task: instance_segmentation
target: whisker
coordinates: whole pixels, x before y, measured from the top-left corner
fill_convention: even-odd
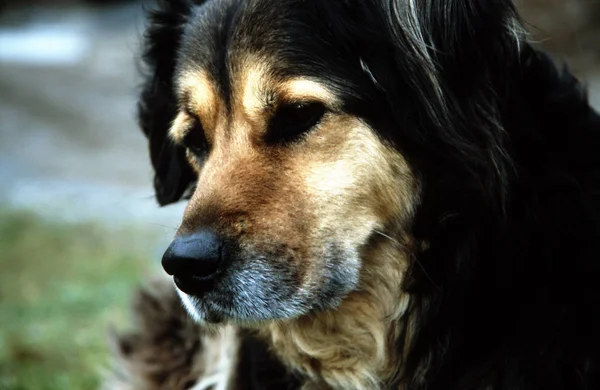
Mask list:
[[[441,290],[441,289],[435,282],[431,276],[430,276],[425,268],[417,258],[413,256],[415,262],[416,262],[427,278],[432,284],[436,289]],[[374,232],[388,239],[393,242],[399,246],[404,247],[399,241],[388,235],[380,231],[376,230]]]
[[[160,224],[152,223],[150,225],[164,228],[172,230],[178,230],[176,229],[178,228],[174,227]]]

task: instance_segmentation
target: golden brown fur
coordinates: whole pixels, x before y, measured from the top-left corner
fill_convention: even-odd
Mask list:
[[[311,381],[306,383],[306,388],[361,389],[377,389],[381,385],[394,379],[401,364],[403,356],[398,356],[397,347],[399,342],[409,348],[410,340],[400,340],[400,336],[407,335],[408,330],[403,328],[404,324],[408,323],[407,312],[410,302],[410,296],[402,293],[400,286],[392,280],[402,280],[407,269],[409,252],[413,249],[406,243],[392,243],[384,241],[364,254],[367,270],[363,276],[358,291],[351,293],[337,310],[310,315],[288,322],[276,322],[261,330],[261,334],[270,342],[276,352],[285,363],[309,377]]]

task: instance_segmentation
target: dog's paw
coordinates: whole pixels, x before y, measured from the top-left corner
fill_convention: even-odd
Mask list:
[[[133,299],[132,309],[134,318],[134,328],[128,332],[120,334],[112,331],[110,342],[114,361],[111,377],[104,385],[103,390],[184,390],[193,388],[205,372],[205,360],[203,356],[203,330],[189,318],[182,305],[171,282],[162,279],[152,281],[137,291]]]

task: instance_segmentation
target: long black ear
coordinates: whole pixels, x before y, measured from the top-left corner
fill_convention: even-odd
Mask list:
[[[149,24],[145,33],[143,61],[145,66],[145,79],[138,103],[138,115],[139,125],[149,140],[150,158],[155,171],[154,184],[157,202],[161,205],[165,205],[179,201],[194,180],[194,175],[185,157],[185,150],[171,141],[168,136],[168,131],[177,113],[177,105],[174,92],[173,81],[177,52],[180,45],[183,27],[193,5],[189,0],[158,0],[158,9],[147,12]]]
[[[507,52],[513,52],[515,58],[523,33],[512,0],[383,0],[384,9],[388,17],[392,35],[403,56],[402,62],[412,69],[406,69],[418,73],[414,79],[430,85],[416,85],[422,93],[428,92],[434,95],[429,97],[441,98],[449,82],[460,80],[461,88],[468,88],[469,80],[477,78],[481,69],[493,62],[505,66]],[[447,104],[447,102],[439,102],[434,98],[435,103]],[[500,54],[502,58],[498,61]]]
[[[435,129],[434,138],[440,141],[443,146],[440,150],[453,153],[472,179],[492,203],[503,204],[509,176],[513,168],[506,149],[507,136],[501,120],[501,105],[508,94],[510,73],[518,66],[520,47],[526,44],[519,19],[511,0],[381,0],[388,20],[389,29],[396,49],[396,63],[419,100],[418,106],[423,108],[422,122],[432,122],[431,128]]]
[[[437,62],[441,76],[449,82],[454,78],[460,79],[461,86],[470,79],[481,82],[481,77],[474,77],[482,69],[487,69],[495,72],[502,69],[506,70],[507,64],[517,58],[519,50],[525,41],[525,33],[513,4],[512,0],[427,0],[429,8],[429,13],[421,13],[420,17],[426,39],[434,49],[431,56]]]

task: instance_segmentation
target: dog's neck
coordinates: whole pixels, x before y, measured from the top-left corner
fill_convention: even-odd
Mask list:
[[[410,336],[409,321],[406,317],[411,297],[402,291],[401,283],[408,268],[408,250],[405,245],[389,240],[370,249],[364,258],[364,272],[358,289],[347,296],[341,306],[336,309],[308,315],[288,322],[274,322],[261,331],[275,352],[287,366],[308,378],[307,388],[358,389],[379,389],[383,383],[391,381],[397,375],[404,353],[398,349],[399,342],[408,348],[406,341],[398,338]]]

